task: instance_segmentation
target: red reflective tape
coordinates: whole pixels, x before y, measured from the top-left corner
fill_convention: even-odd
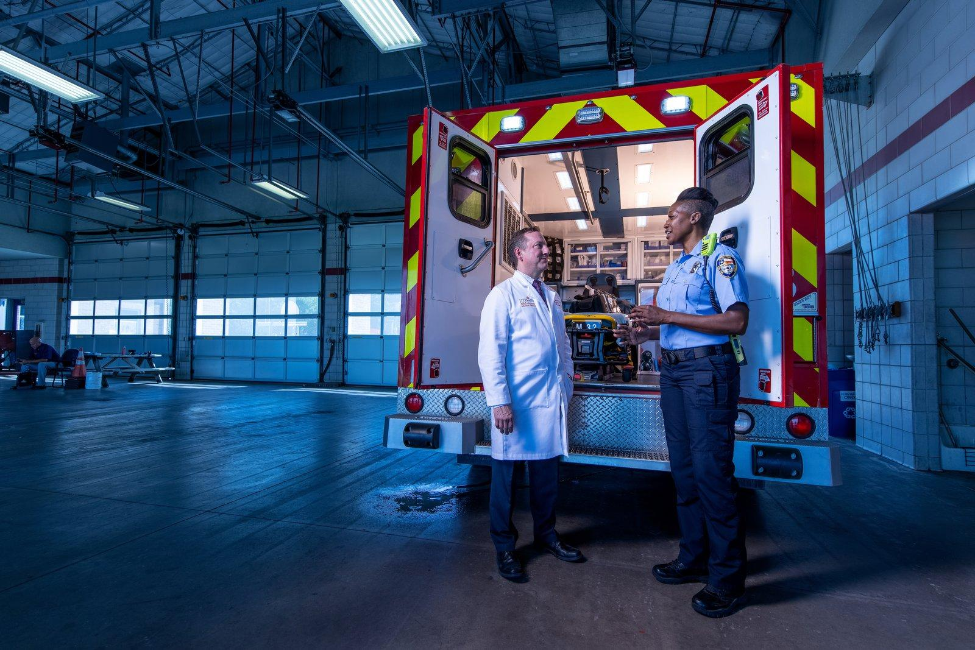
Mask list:
[[[180,276],[180,280],[182,281],[186,280],[184,281],[194,280],[195,278],[195,274],[191,272],[187,272],[189,273],[181,273]]]
[[[325,269],[325,276],[337,276],[346,274],[346,269],[341,267],[331,267]]]
[[[0,278],[0,285],[42,284],[62,284],[67,282],[67,278],[51,276],[52,277],[34,277],[12,278]]]

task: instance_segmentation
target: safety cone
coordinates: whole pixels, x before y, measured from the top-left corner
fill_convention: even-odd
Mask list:
[[[86,368],[83,350],[79,350],[79,352],[75,362],[74,368],[72,369],[71,376],[73,378],[82,379],[86,377]]]

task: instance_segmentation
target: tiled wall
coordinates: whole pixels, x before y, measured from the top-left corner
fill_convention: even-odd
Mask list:
[[[66,260],[61,259],[44,258],[40,259],[20,259],[0,261],[0,297],[25,300],[25,327],[32,330],[37,324],[41,324],[44,340],[60,350],[64,349],[65,291]]]
[[[903,315],[889,322],[889,339],[870,355],[856,347],[858,441],[859,445],[913,468],[940,469],[937,400],[937,355],[935,331],[935,242],[932,203],[949,198],[975,182],[975,3],[959,0],[910,1],[858,66],[860,73],[873,73],[874,105],[853,110],[864,144],[856,163],[866,162],[866,180],[857,187],[863,248],[876,269],[880,293],[886,302],[900,301]],[[835,189],[840,179],[829,139],[826,146],[826,228],[828,253],[848,249],[851,237],[846,205]],[[855,306],[862,304],[858,292],[854,297]],[[826,74],[848,71],[827,69]],[[854,273],[860,272],[854,259]]]
[[[937,334],[945,338],[948,345],[968,362],[975,364],[975,345],[948,310],[952,308],[969,330],[975,333],[975,210],[935,213],[934,218],[935,235],[936,311]],[[938,379],[940,398],[939,405],[958,445],[975,447],[975,374],[960,365],[953,370],[945,365],[951,355],[943,350],[938,353],[939,364]]]
[[[846,355],[854,355],[855,337],[853,298],[853,270],[851,253],[836,253],[826,255],[827,309],[827,333],[828,361],[830,365],[844,367],[851,365]]]

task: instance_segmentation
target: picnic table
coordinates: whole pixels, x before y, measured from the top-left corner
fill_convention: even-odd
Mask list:
[[[109,386],[106,378],[110,375],[115,376],[127,376],[130,383],[138,376],[152,377],[156,383],[163,383],[162,374],[174,371],[174,367],[156,367],[154,360],[159,358],[163,355],[150,353],[94,353],[84,352],[85,360],[87,368],[102,373],[102,388]]]

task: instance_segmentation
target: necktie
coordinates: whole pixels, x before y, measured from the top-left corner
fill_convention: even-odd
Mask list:
[[[545,295],[544,289],[542,287],[540,280],[535,279],[533,283],[534,287],[541,297],[543,304],[547,305],[547,301]]]

